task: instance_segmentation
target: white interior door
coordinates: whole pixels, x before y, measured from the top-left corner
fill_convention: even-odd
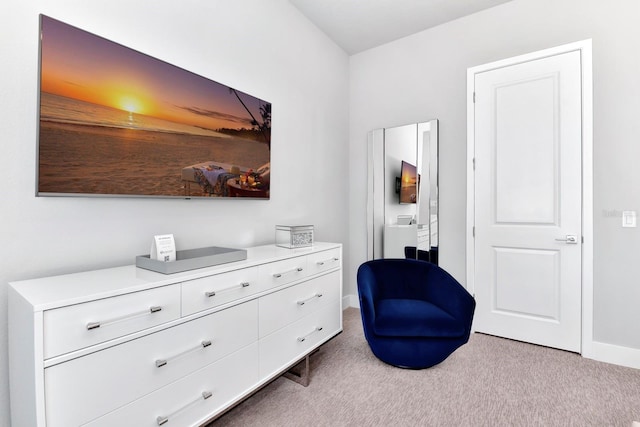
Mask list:
[[[476,331],[577,352],[581,350],[582,206],[582,157],[581,54],[578,50],[488,70],[475,74],[474,84],[475,98],[474,118],[475,158],[475,248],[474,285],[477,304],[474,326]]]

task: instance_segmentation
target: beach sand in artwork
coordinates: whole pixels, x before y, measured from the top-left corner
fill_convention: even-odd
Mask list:
[[[117,128],[52,123],[42,121],[40,125],[39,156],[39,191],[61,193],[138,195],[161,196],[183,196],[185,192],[181,174],[183,168],[194,164],[211,161],[255,169],[271,160],[267,144],[245,139],[190,135]]]

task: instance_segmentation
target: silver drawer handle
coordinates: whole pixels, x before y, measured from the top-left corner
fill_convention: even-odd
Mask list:
[[[323,330],[323,327],[316,327],[313,331],[304,336],[296,338],[298,342],[303,342],[310,336],[315,333]]]
[[[159,359],[155,361],[156,368],[159,368],[166,365],[171,361],[173,361],[183,357],[191,353],[208,347],[212,344],[211,340],[206,340],[201,342],[198,346],[184,351],[168,358],[164,359]]]
[[[240,288],[245,288],[250,286],[250,282],[243,282],[238,286],[234,286],[217,291],[211,291],[205,292],[205,296],[208,297],[212,297],[219,293],[221,293]]]
[[[338,260],[340,259],[336,257],[325,260],[319,261],[318,260],[317,265],[322,266],[327,263],[332,262],[340,261]]]
[[[87,330],[91,330],[99,328],[102,326],[107,326],[107,325],[147,315],[159,312],[162,310],[162,306],[151,306],[149,309],[142,311],[114,318],[104,321],[89,322],[86,326]]]
[[[321,293],[316,293],[316,294],[304,300],[301,300],[297,301],[297,305],[299,305],[301,306],[313,299],[322,297],[324,295]]]
[[[156,419],[158,425],[160,426],[165,424],[169,422],[170,418],[174,417],[198,403],[202,400],[205,400],[213,396],[210,391],[202,391],[201,396],[174,412],[168,415],[164,416],[158,416]]]
[[[274,279],[275,278],[279,278],[283,276],[284,275],[292,273],[299,272],[303,271],[303,268],[299,267],[281,273],[277,273],[273,274]]]

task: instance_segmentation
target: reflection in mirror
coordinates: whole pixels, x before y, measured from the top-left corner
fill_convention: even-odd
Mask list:
[[[427,122],[391,128],[378,129],[369,133],[367,229],[368,241],[368,259],[413,257],[438,263],[438,120],[432,120]]]

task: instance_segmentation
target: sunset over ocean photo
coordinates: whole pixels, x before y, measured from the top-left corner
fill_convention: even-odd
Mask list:
[[[107,195],[188,197],[211,196],[227,197],[242,194],[227,187],[250,176],[251,188],[242,193],[248,197],[269,198],[271,114],[271,103],[42,15],[41,28],[40,118],[38,161],[38,195]]]

